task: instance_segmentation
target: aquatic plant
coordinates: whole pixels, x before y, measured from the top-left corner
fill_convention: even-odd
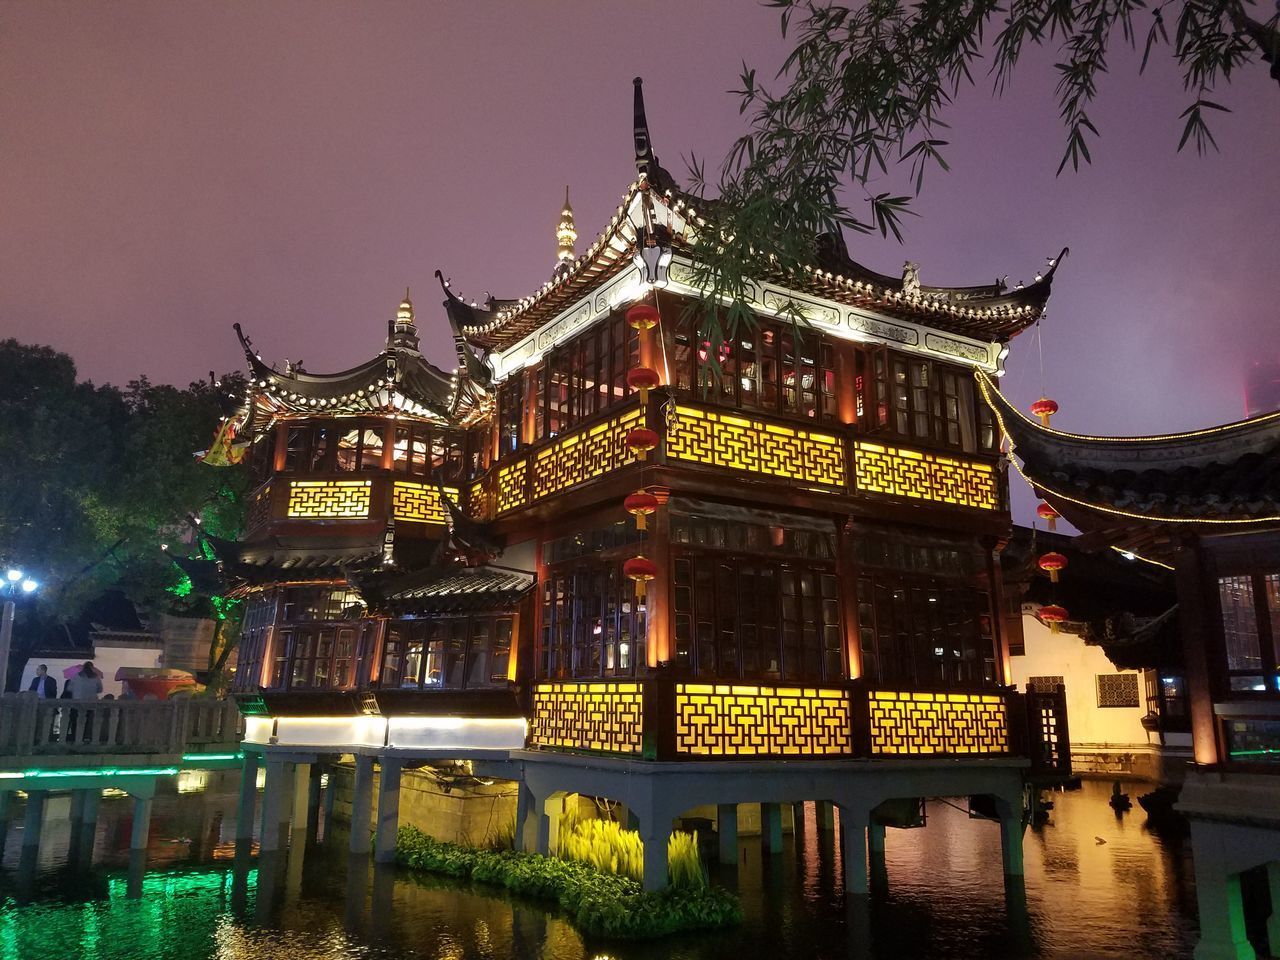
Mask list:
[[[600,871],[642,881],[644,864],[643,843],[637,831],[623,829],[619,822],[595,818],[585,819],[579,818],[572,806],[558,819],[558,839],[556,855],[561,859],[583,862]],[[696,833],[674,831],[670,837],[666,848],[671,886],[682,889],[699,889],[707,886],[707,877],[701,861]]]
[[[503,887],[513,893],[556,902],[580,931],[591,937],[618,939],[651,939],[680,932],[721,927],[741,923],[741,908],[736,896],[720,887],[672,887],[660,892],[645,892],[635,879],[601,871],[584,862],[509,851],[497,853],[434,840],[411,826],[400,827],[397,842],[397,861],[410,869],[431,872]],[[688,853],[681,853],[682,858],[686,869]]]

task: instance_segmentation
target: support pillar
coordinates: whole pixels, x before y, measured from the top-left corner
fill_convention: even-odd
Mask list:
[[[277,759],[267,759],[263,796],[260,833],[260,853],[276,852],[281,849],[281,824],[286,819],[285,808],[285,794],[287,787],[287,771],[285,762]]]
[[[373,757],[357,754],[355,758],[355,771],[353,789],[350,842],[350,853],[355,854],[368,854],[370,850],[370,824],[372,812]]]
[[[878,822],[873,818],[869,823],[867,829],[867,842],[871,884],[874,889],[882,892],[887,889],[888,883],[885,850],[886,828],[884,824]]]
[[[718,804],[717,812],[718,857],[721,864],[737,864],[739,859],[738,844],[738,825],[737,806],[733,804]]]
[[[374,854],[376,863],[389,863],[395,860],[399,813],[400,788],[402,760],[384,757],[380,761],[380,768],[378,814]]]
[[[1004,877],[1020,877],[1024,876],[1023,855],[1023,841],[1024,825],[1020,810],[1002,810],[1000,821],[1002,864]]]
[[[101,796],[101,790],[96,788],[86,790],[83,803],[81,821],[78,834],[73,834],[72,843],[77,845],[77,858],[82,868],[90,868],[92,864]]]
[[[10,809],[13,793],[12,791],[0,791],[0,852],[2,852],[6,843],[9,821]]]
[[[549,856],[558,851],[560,821],[564,811],[564,795],[560,794],[548,798],[542,801],[542,812],[538,819],[537,834],[536,840],[537,848],[536,852],[545,856]]]
[[[323,840],[328,843],[334,820],[334,810],[336,794],[336,764],[330,764],[327,770],[328,778],[327,785],[323,789]]]
[[[235,837],[237,841],[248,841],[252,839],[254,817],[257,795],[257,775],[261,759],[259,754],[247,751],[244,756],[237,814],[237,821]]]
[[[1280,861],[1273,861],[1266,866],[1272,911],[1267,923],[1267,928],[1269,952],[1273,956],[1280,957]]]
[[[305,818],[304,822],[306,840],[307,844],[313,844],[317,841],[319,828],[322,768],[319,763],[309,764],[309,771]]]
[[[524,780],[520,780],[517,785],[517,792],[513,846],[517,851],[530,852],[535,842],[529,838],[530,819],[536,809],[536,799]]]
[[[642,882],[644,891],[659,891],[665,889],[668,884],[669,878],[667,851],[671,831],[670,820],[651,815],[647,822],[642,823],[641,835],[643,844],[643,877]]]
[[[1196,887],[1200,932],[1200,939],[1194,950],[1194,960],[1255,960],[1256,954],[1246,935],[1242,894],[1239,874],[1229,874],[1224,871],[1196,869]]]
[[[781,806],[776,803],[760,803],[760,825],[763,851],[772,854],[780,854],[783,848],[782,839],[782,825]]]
[[[43,790],[28,791],[24,820],[23,845],[24,852],[29,849],[37,852],[40,844],[45,801],[47,796],[47,791]]]
[[[290,828],[291,842],[294,838],[303,839],[307,824],[310,787],[310,774],[313,764],[305,763],[294,763],[291,781],[291,795]]]
[[[820,832],[831,832],[835,830],[834,807],[832,801],[820,800],[815,802],[815,815],[818,828]]]
[[[148,845],[152,806],[152,799],[148,797],[135,797],[130,844],[131,851],[145,851]]]
[[[845,877],[845,889],[847,893],[865,897],[868,893],[868,886],[866,832],[868,817],[866,812],[848,806],[840,805],[840,827]]]

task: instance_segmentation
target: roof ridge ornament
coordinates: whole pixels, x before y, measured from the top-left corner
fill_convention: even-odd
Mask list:
[[[578,235],[576,230],[574,216],[569,197],[569,185],[565,187],[565,199],[556,232],[557,246],[557,262],[554,273],[557,278],[569,274],[572,270],[575,258],[575,245]]]
[[[394,320],[389,324],[388,349],[411,350],[416,352],[419,348],[419,339],[416,332],[416,326],[413,306],[410,296],[410,290],[407,285],[404,298],[398,306]]]

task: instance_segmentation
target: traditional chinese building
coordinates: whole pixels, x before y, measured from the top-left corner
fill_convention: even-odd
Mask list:
[[[390,856],[401,766],[450,761],[521,783],[518,828],[526,843],[546,849],[561,797],[574,792],[623,802],[646,842],[646,886],[664,885],[666,838],[674,818],[696,806],[715,807],[722,849],[732,851],[738,803],[758,804],[774,849],[782,804],[816,801],[842,814],[849,890],[866,891],[866,849],[882,851],[887,802],[967,795],[1001,820],[1006,874],[1020,876],[1024,789],[1030,776],[1068,772],[1059,696],[1011,689],[997,553],[1011,531],[996,422],[974,375],[1001,376],[1009,340],[1042,316],[1057,261],[1029,286],[924,287],[913,264],[899,278],[868,271],[829,238],[803,278],[759,277],[750,294],[755,324],[715,343],[698,333],[694,263],[710,212],[679,188],[654,157],[637,80],[634,178],[602,233],[579,253],[572,209],[565,200],[552,279],[525,297],[474,303],[444,285],[444,308],[457,349],[457,370],[441,371],[422,357],[414,305],[405,297],[374,359],[335,375],[271,367],[242,335],[252,379],[240,438],[250,438],[257,488],[243,542],[214,544],[224,570],[249,602],[236,687],[248,719],[249,767],[267,760],[264,850],[277,845],[288,771],[355,755],[354,821],[368,824],[374,764],[381,768],[377,853]]]
[[[1252,960],[1256,952],[1248,941],[1241,889],[1242,873],[1264,870],[1270,887],[1269,953],[1280,954],[1280,791],[1280,413],[1271,413],[1235,423],[1173,435],[1129,438],[1069,434],[1022,416],[985,377],[981,385],[1022,463],[1021,469],[1049,507],[1083,532],[1073,542],[1078,549],[1119,550],[1136,561],[1171,567],[1176,578],[1186,700],[1195,762],[1186,776],[1178,807],[1191,821],[1201,933],[1197,960]],[[1055,603],[1058,621],[1072,619],[1069,607]]]

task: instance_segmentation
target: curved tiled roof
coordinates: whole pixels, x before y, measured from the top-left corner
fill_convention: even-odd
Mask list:
[[[992,408],[1022,465],[1021,470],[1035,488],[1074,524],[1084,510],[1141,524],[1254,524],[1280,521],[1280,413],[1180,434],[1133,437],[1089,436],[1058,431],[1031,420],[1009,402],[985,374],[977,373],[981,392]]]

